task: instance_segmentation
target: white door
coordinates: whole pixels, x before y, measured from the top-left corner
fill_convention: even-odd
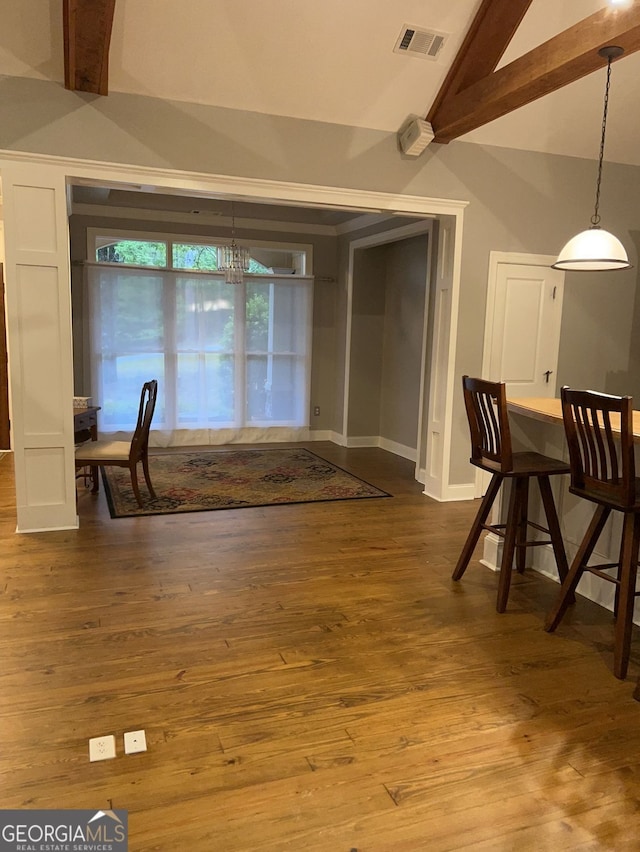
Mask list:
[[[564,272],[550,268],[556,257],[491,252],[489,273],[482,377],[494,381],[506,381],[507,397],[552,397],[556,395],[557,369],[564,284]],[[484,495],[491,476],[478,470],[476,476],[476,496]]]
[[[494,252],[491,256],[485,336],[485,355],[483,377],[507,382],[507,397],[551,397],[556,395],[557,368],[564,282],[564,272],[549,268],[555,258],[543,256],[511,255]]]

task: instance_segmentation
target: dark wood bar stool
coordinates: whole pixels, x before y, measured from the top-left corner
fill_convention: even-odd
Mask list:
[[[561,393],[563,418],[570,457],[571,479],[570,492],[598,505],[545,625],[548,632],[555,630],[573,599],[575,590],[584,572],[588,571],[616,585],[614,607],[615,625],[614,648],[614,674],[622,680],[627,675],[632,630],[640,538],[640,479],[635,478],[632,399],[563,387]],[[587,565],[606,522],[612,511],[622,512],[624,517],[618,562]],[[605,572],[614,568],[613,576]]]
[[[517,570],[521,573],[525,570],[526,550],[530,546],[552,545],[560,578],[565,579],[568,567],[550,482],[551,476],[569,473],[569,466],[562,461],[533,452],[512,452],[505,384],[463,376],[463,392],[471,439],[470,463],[492,474],[491,481],[472,526],[452,576],[453,581],[460,580],[467,567],[482,531],[487,530],[502,537],[504,542],[497,597],[497,612],[506,610],[515,553]],[[501,485],[506,478],[512,481],[506,523],[488,524],[487,519]],[[547,522],[547,528],[528,520],[529,481],[533,478],[537,479]],[[528,526],[550,535],[549,539],[527,541]]]

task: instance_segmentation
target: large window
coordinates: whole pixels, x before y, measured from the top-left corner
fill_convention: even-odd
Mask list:
[[[312,281],[307,275],[274,273],[265,249],[241,284],[227,284],[216,268],[216,247],[191,241],[108,239],[103,236],[96,239],[96,263],[87,265],[91,328],[92,393],[101,408],[101,431],[114,432],[133,429],[141,384],[151,378],[159,379],[159,397],[152,428],[169,433],[167,443],[215,443],[211,430],[239,430],[251,441],[250,430],[256,427],[265,438],[265,427],[285,427],[294,430],[308,426]],[[279,247],[275,256],[282,262],[283,252]]]

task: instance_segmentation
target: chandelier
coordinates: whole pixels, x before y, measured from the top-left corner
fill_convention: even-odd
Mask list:
[[[249,249],[244,247],[238,246],[235,240],[235,226],[234,205],[231,201],[231,218],[232,222],[231,231],[231,245],[219,246],[217,250],[217,261],[218,269],[224,272],[224,279],[226,283],[233,284],[238,284],[243,282],[244,273],[249,270],[250,256]]]

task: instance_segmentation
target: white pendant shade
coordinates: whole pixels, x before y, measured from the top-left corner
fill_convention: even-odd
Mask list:
[[[564,270],[593,271],[604,271],[629,268],[631,266],[625,249],[619,239],[610,233],[597,227],[592,227],[571,238],[562,249],[557,260],[552,267]]]

